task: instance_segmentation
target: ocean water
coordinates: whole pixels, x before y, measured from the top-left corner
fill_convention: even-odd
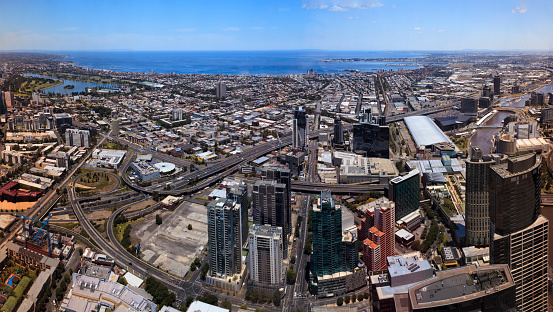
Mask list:
[[[196,74],[261,75],[273,75],[304,74],[309,69],[313,69],[319,73],[342,73],[346,68],[368,72],[402,68],[409,69],[420,68],[413,63],[402,62],[397,66],[392,61],[370,62],[321,62],[321,60],[329,58],[397,58],[414,57],[421,58],[425,55],[407,52],[379,52],[345,51],[301,50],[294,51],[54,51],[68,57],[63,60],[72,61],[78,65],[94,69],[103,69],[124,72],[132,72],[149,73],[153,70],[157,73]]]

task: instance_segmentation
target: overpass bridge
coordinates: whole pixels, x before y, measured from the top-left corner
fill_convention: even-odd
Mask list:
[[[445,104],[438,107],[429,108],[416,111],[414,111],[403,114],[387,117],[386,120],[387,123],[391,123],[403,120],[406,117],[425,115],[428,115],[444,111],[449,110],[454,106],[456,106],[452,103],[447,103],[449,104]]]
[[[313,183],[312,183],[292,181],[291,190],[296,192],[311,193],[319,194],[321,191],[328,190],[335,194],[363,194],[372,191],[384,192],[388,184],[366,184],[362,185],[340,184]]]

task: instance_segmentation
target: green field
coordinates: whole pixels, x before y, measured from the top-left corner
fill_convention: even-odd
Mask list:
[[[21,280],[15,288],[14,291],[14,295],[17,297],[19,297],[23,295],[29,285],[32,281],[32,279],[31,278],[27,276],[23,276]]]
[[[14,309],[17,303],[17,299],[13,296],[9,296],[7,300],[4,304],[1,309],[2,312],[12,312]]]

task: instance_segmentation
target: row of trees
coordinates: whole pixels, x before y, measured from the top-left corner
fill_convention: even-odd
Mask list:
[[[271,296],[264,291],[260,290],[247,290],[245,295],[245,299],[250,302],[255,303],[263,304],[271,302],[276,306],[280,305],[281,296],[281,292],[279,290],[275,290]]]
[[[147,292],[153,296],[152,301],[160,306],[172,306],[175,301],[176,301],[176,297],[174,293],[169,291],[169,289],[165,285],[154,278],[150,276],[146,280],[145,284],[145,288],[146,292]]]
[[[131,224],[128,224],[125,228],[123,232],[121,243],[121,244],[124,248],[128,248],[131,246],[130,233],[132,228]]]
[[[358,294],[346,295],[345,297],[341,297],[337,298],[337,304],[338,306],[342,306],[345,302],[345,304],[353,303],[357,301],[361,302],[362,301],[366,299],[369,299],[369,293],[365,292],[364,294]]]

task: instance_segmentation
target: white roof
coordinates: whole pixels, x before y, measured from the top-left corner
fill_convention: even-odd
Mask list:
[[[399,220],[398,223],[401,221],[402,222],[408,223],[409,222],[416,218],[421,216],[420,213],[420,209],[418,209],[408,214]]]
[[[155,167],[159,169],[161,173],[165,173],[175,170],[175,165],[172,163],[165,162],[162,162],[154,164]]]
[[[417,147],[422,146],[430,146],[439,143],[447,142],[453,144],[451,140],[441,131],[431,119],[426,116],[412,116],[410,117],[405,117],[404,121],[410,132],[414,140]],[[456,152],[458,149],[456,146]]]
[[[125,278],[130,286],[133,286],[139,288],[142,284],[144,281],[137,276],[129,272],[127,272],[123,277]]]
[[[467,257],[484,256],[489,255],[489,247],[481,248],[477,248],[474,246],[468,246],[470,247],[466,247],[462,248],[462,251],[466,258]]]
[[[209,197],[226,198],[226,190],[214,189],[209,195]]]
[[[200,301],[194,301],[190,306],[187,311],[196,312],[229,312],[229,310],[202,302]]]
[[[400,229],[394,234],[397,236],[403,239],[408,240],[414,237],[414,235],[404,229]]]

